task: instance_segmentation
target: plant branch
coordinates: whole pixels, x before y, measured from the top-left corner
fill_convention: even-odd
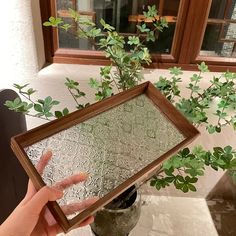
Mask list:
[[[28,97],[23,93],[21,92],[23,91],[19,91],[20,95],[22,96],[33,104],[34,104],[36,103],[32,100],[31,99],[29,95]]]
[[[112,80],[117,88],[120,93],[120,90],[117,83],[116,82],[114,77],[112,73],[111,72],[111,76]]]
[[[72,91],[68,88],[68,90],[70,93],[72,97],[77,105],[78,107],[80,105],[77,100]]]
[[[53,120],[46,117],[45,118],[41,116],[34,115],[29,113],[25,113],[25,115],[36,118],[38,118],[49,121],[51,121]],[[52,117],[57,118],[55,116]]]

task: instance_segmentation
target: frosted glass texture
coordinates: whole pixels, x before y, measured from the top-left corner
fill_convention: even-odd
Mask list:
[[[166,152],[184,140],[184,136],[177,129],[161,112],[146,95],[143,94],[122,104],[72,127],[62,132],[56,134],[33,145],[25,149],[34,166],[37,163],[42,153],[47,149],[51,149],[53,153],[53,157],[46,168],[42,177],[46,184],[50,186],[56,182],[74,174],[85,172],[89,173],[89,177],[87,181],[81,184],[75,185],[66,190],[63,199],[59,201],[60,206],[66,204],[87,198],[93,196],[103,196],[132,176]]]

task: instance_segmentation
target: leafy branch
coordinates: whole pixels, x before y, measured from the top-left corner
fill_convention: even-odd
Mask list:
[[[148,6],[148,12],[143,12],[144,18],[141,26],[137,25],[139,32],[143,33],[144,40],[140,41],[139,36],[129,36],[127,39],[123,36],[116,32],[114,27],[108,24],[102,19],[100,21],[101,27],[97,28],[95,24],[91,20],[83,18],[78,12],[71,9],[69,9],[70,16],[78,26],[79,30],[77,36],[81,38],[86,38],[95,46],[104,51],[107,58],[109,58],[117,70],[113,72],[109,71],[109,76],[104,76],[101,72],[100,82],[97,81],[96,87],[93,79],[90,85],[97,90],[96,96],[96,100],[101,100],[113,94],[113,87],[115,87],[119,90],[126,90],[135,86],[143,79],[142,72],[141,74],[143,64],[150,64],[151,58],[148,48],[144,44],[144,42],[155,41],[156,37],[155,34],[158,30],[160,32],[168,27],[167,20],[163,17],[159,17],[155,6]],[[58,27],[67,31],[73,27],[66,24],[61,18],[50,17],[48,21],[44,23],[44,26]],[[151,23],[146,25],[145,20]],[[108,70],[109,67],[104,67],[104,70]]]
[[[16,100],[10,101],[9,100],[5,102],[5,106],[7,106],[9,110],[13,110],[13,111],[22,113],[29,116],[43,119],[49,121],[69,114],[69,111],[67,107],[62,110],[63,111],[57,110],[53,111],[55,107],[56,106],[60,104],[60,102],[56,100],[53,100],[51,96],[49,96],[44,99],[37,99],[35,102],[31,97],[31,95],[37,93],[35,92],[37,91],[32,88],[28,88],[28,84],[22,85],[16,84],[12,85],[18,90],[18,93],[27,101],[23,101],[19,98],[14,99]],[[78,89],[79,84],[76,82],[67,78],[66,77],[66,82],[65,84],[73,98],[74,98],[77,105],[77,109],[80,109],[85,107],[89,105],[89,103],[88,103],[84,105],[77,103],[77,99],[85,96],[85,93],[84,93]]]
[[[231,146],[227,146],[223,148],[219,147],[214,147],[212,151],[206,151],[200,146],[193,148],[192,152],[187,148],[184,149],[174,156],[173,156],[168,160],[164,162],[157,174],[153,176],[149,184],[159,190],[166,187],[171,185],[169,184],[174,184],[175,188],[180,190],[184,192],[192,191],[196,191],[195,183],[197,183],[199,177],[204,175],[205,167],[206,165],[217,171],[220,169],[224,170],[229,169],[234,169],[236,166],[236,152]],[[160,176],[160,172],[165,173]]]
[[[181,111],[185,117],[187,117],[190,122],[196,126],[204,125],[210,134],[215,132],[220,133],[223,126],[232,125],[235,130],[236,128],[236,118],[233,111],[236,109],[236,97],[235,93],[236,85],[235,83],[236,79],[236,73],[227,72],[222,74],[219,78],[215,77],[210,81],[210,85],[206,89],[202,89],[200,84],[203,79],[202,74],[209,71],[207,65],[203,62],[198,65],[199,74],[195,74],[189,79],[191,80],[187,87],[190,91],[189,97],[182,96],[180,92],[179,85],[181,82],[181,78],[178,77],[182,74],[182,69],[176,67],[170,68],[170,74],[173,75],[170,79],[161,76],[158,82],[155,83],[155,86],[175,105],[177,109]],[[210,115],[217,116],[217,123],[212,123],[208,118]],[[211,104],[215,101],[219,101],[217,103],[217,108],[212,112],[213,108]],[[175,97],[180,97],[176,102]]]

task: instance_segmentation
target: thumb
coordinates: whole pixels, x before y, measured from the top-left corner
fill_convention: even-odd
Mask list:
[[[34,212],[34,214],[35,214],[39,215],[43,208],[47,203],[49,201],[54,201],[61,198],[63,196],[63,192],[58,190],[54,188],[51,188],[47,186],[45,186],[37,192],[25,206],[28,210]]]

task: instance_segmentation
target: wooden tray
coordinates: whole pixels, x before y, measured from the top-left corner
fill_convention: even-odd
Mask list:
[[[88,172],[90,177],[83,185],[74,186],[66,191],[64,198],[60,201],[48,203],[48,207],[65,232],[69,231],[89,216],[107,204],[131,186],[139,181],[144,179],[158,168],[161,163],[195,138],[200,132],[192,125],[188,121],[149,81],[133,88],[96,103],[88,107],[46,124],[12,138],[11,144],[12,148],[37,190],[46,185],[52,185],[57,181],[79,172]],[[66,217],[62,211],[60,205],[84,199],[96,195],[100,197],[98,201],[80,213]],[[49,147],[54,155],[41,178],[34,166],[38,161],[43,151]]]

